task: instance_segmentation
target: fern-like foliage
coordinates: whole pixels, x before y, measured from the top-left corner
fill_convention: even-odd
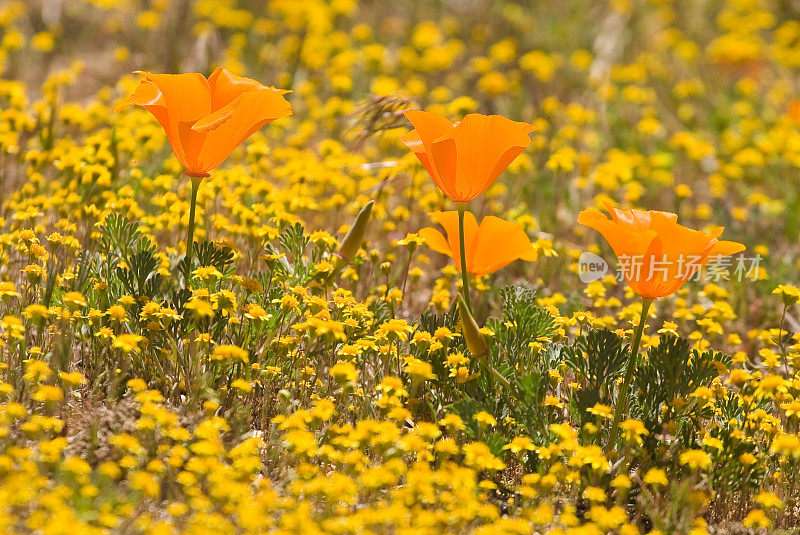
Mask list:
[[[677,425],[679,437],[686,447],[691,447],[697,438],[692,434],[681,433],[681,428],[687,431],[702,418],[711,416],[711,408],[693,401],[690,396],[698,387],[706,386],[722,371],[730,367],[732,361],[731,357],[718,352],[690,350],[688,340],[664,333],[659,340],[659,344],[649,350],[638,367],[634,380],[634,401],[633,414],[642,420],[650,433],[649,441],[655,435],[662,433],[666,424],[671,421]],[[680,403],[673,402],[680,399]]]
[[[454,306],[444,314],[440,315],[428,312],[425,313],[420,317],[418,330],[432,334],[440,327],[445,327],[451,330],[455,329],[459,321],[458,308]]]
[[[122,214],[114,212],[108,215],[99,229],[101,246],[102,250],[109,254],[114,255],[118,258],[126,261],[133,254],[141,250],[148,249],[155,253],[155,248],[150,241],[144,238],[139,229],[138,223],[131,221]]]
[[[615,333],[607,329],[591,330],[579,337],[571,348],[565,352],[565,364],[573,371],[580,386],[571,400],[570,409],[583,426],[589,417],[587,409],[598,403],[612,405],[613,386],[624,371],[624,367],[629,355],[629,348],[627,343]]]
[[[143,296],[150,300],[155,299],[161,288],[162,278],[158,273],[159,262],[152,251],[145,249],[137,252],[130,258],[127,268],[117,267],[116,272],[117,276],[124,286],[127,293],[137,298],[137,301],[142,301]]]
[[[279,240],[282,248],[291,255],[296,266],[302,259],[303,254],[311,238],[306,236],[303,227],[301,223],[298,222],[286,228],[280,235]]]
[[[535,291],[519,287],[506,287],[501,292],[503,311],[503,319],[490,319],[486,324],[495,334],[492,355],[493,365],[508,377],[506,373],[521,369],[524,373],[541,368],[541,353],[534,350],[533,343],[552,336],[556,329],[555,319],[545,310],[537,304]]]
[[[468,383],[464,391],[475,398],[474,402],[488,412],[513,423],[512,428],[496,430],[508,434],[507,439],[517,434],[529,435],[537,444],[547,444],[552,440],[549,424],[563,420],[563,416],[550,407],[544,406],[543,402],[548,392],[548,370],[556,367],[564,360],[563,346],[544,342],[556,332],[555,319],[545,310],[537,304],[535,291],[519,287],[506,287],[501,292],[503,319],[490,319],[486,324],[494,333],[488,357],[491,366],[509,381],[511,388],[505,388],[485,370],[481,370],[481,376],[478,381]]]
[[[228,275],[228,270],[232,263],[234,255],[233,251],[228,248],[222,247],[212,242],[206,241],[198,243],[196,241],[193,245],[194,256],[190,267],[188,259],[184,256],[180,261],[177,268],[179,272],[185,280],[190,280],[192,272],[198,267],[214,267],[224,275]]]

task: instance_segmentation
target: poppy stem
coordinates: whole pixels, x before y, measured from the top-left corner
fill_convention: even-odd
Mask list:
[[[197,195],[200,183],[202,182],[203,177],[196,177],[192,176],[191,181],[192,187],[189,220],[187,235],[186,249],[186,256],[190,275],[191,277],[192,267],[194,234],[196,207]],[[189,282],[187,279],[186,286],[188,287]]]
[[[456,203],[458,214],[460,261],[464,299],[470,313],[473,312],[471,304],[469,283],[467,270],[465,246],[464,217],[468,204],[463,202]]]
[[[624,380],[617,397],[617,403],[615,409],[605,453],[607,458],[615,446],[619,430],[619,426],[623,413],[627,408],[627,402],[632,379],[637,364],[640,342],[649,309],[654,300],[650,298],[644,298],[639,323],[634,332],[630,355],[627,364]]]

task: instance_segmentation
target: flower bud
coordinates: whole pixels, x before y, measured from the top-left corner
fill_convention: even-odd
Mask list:
[[[462,296],[459,293],[458,299],[460,322],[463,335],[467,345],[474,358],[480,359],[486,356],[488,352],[488,347],[484,337],[471,313],[470,313]]]
[[[374,202],[371,200],[360,210],[351,228],[342,240],[336,255],[345,261],[350,262],[356,254],[363,240]]]

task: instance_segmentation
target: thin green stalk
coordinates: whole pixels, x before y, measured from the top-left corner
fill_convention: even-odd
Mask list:
[[[644,299],[639,323],[634,332],[630,355],[627,364],[624,380],[618,396],[605,453],[607,458],[611,451],[615,446],[623,413],[627,408],[627,401],[631,383],[636,366],[641,338],[649,309],[654,299]]]
[[[399,310],[402,311],[405,294],[408,280],[409,272],[414,250],[409,248],[409,253],[407,262],[405,267],[405,271],[401,291],[401,300],[398,306]]]
[[[189,220],[187,235],[186,249],[187,247],[186,255],[189,268],[191,274],[193,250],[196,207],[198,189],[203,177],[196,177],[192,176],[191,181],[192,187]]]
[[[464,300],[465,300],[468,309],[472,314],[473,310],[471,304],[469,283],[467,270],[465,246],[464,217],[468,204],[469,203],[457,202],[459,234],[460,254],[460,260]]]
[[[495,368],[488,361],[488,356],[486,365],[490,373],[490,377],[493,376],[500,383],[501,383],[506,390],[511,391],[513,387],[511,383]]]
[[[785,345],[783,341],[783,337],[782,332],[788,306],[789,305],[784,304],[783,310],[779,326],[777,341],[780,348],[781,354],[785,369],[787,377],[789,377],[790,373],[787,353]]]

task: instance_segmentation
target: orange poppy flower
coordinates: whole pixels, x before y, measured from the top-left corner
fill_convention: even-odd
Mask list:
[[[787,114],[790,119],[796,124],[800,124],[800,100],[792,100],[788,105],[787,110]]]
[[[201,73],[165,74],[155,74],[139,71],[145,78],[139,84],[133,94],[116,107],[116,112],[128,105],[138,105],[152,113],[165,130],[173,151],[188,175],[198,177],[207,176],[208,172],[221,164],[239,144],[267,123],[292,114],[291,104],[282,96],[290,91],[262,85],[255,80],[235,75],[222,68],[217,68],[207,80]]]
[[[406,118],[413,124],[414,129],[399,139],[412,150],[445,195],[457,202],[469,202],[483,193],[499,176],[506,168],[531,142],[529,135],[534,129],[531,124],[513,121],[503,116],[493,115],[469,114],[460,122],[452,123],[446,118],[436,114],[419,110],[405,111]]]
[[[466,212],[464,221],[465,255],[468,272],[479,276],[491,273],[518,259],[534,262],[538,257],[537,249],[531,242],[521,225],[492,216],[484,217],[479,226],[473,213]],[[421,229],[419,233],[431,249],[451,257],[459,271],[461,270],[458,223],[458,211],[453,211],[429,213],[430,217],[444,227],[447,238],[434,228],[428,227]]]
[[[712,259],[734,254],[744,250],[745,246],[737,242],[717,240],[723,231],[721,227],[711,234],[685,227],[677,223],[677,214],[659,211],[621,210],[605,205],[612,219],[595,209],[585,210],[578,215],[578,222],[599,232],[605,237],[617,256],[627,283],[635,293],[646,299],[655,299],[673,294],[693,275]]]

